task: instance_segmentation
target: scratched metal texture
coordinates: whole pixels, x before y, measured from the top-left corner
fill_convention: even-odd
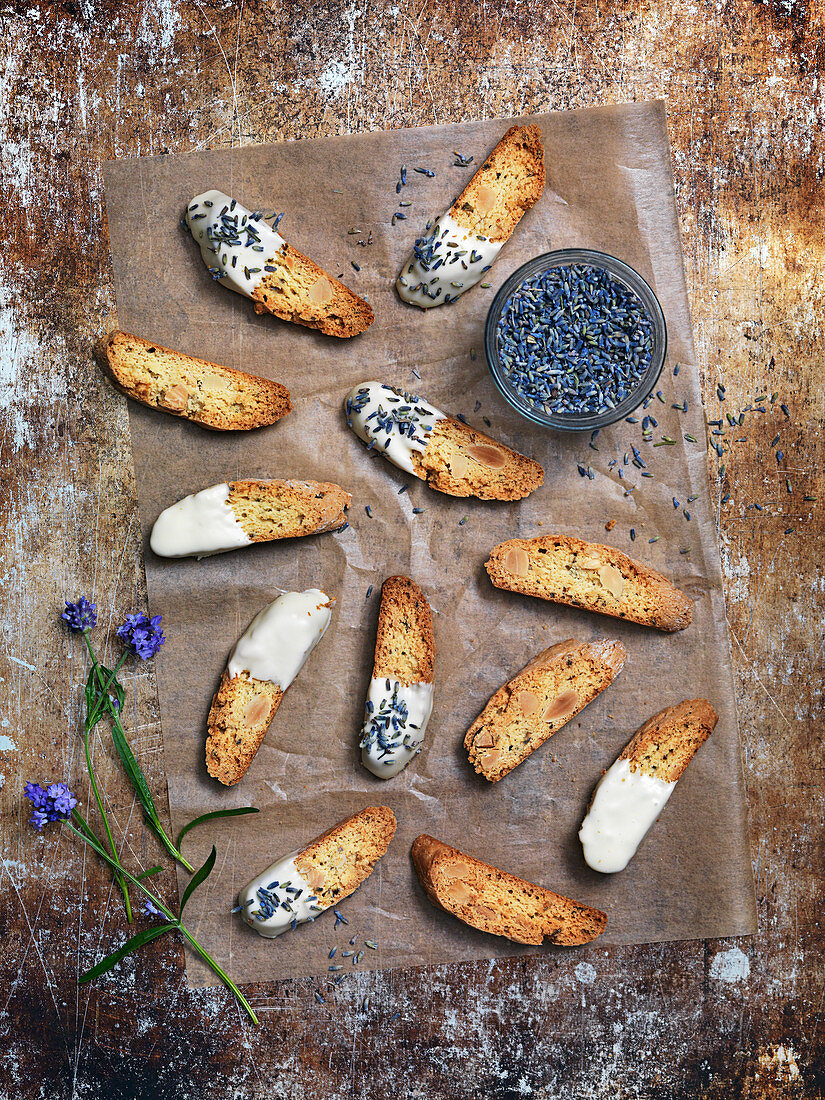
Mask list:
[[[439,1098],[816,1097],[823,1095],[823,762],[822,729],[824,538],[823,493],[822,129],[823,9],[813,0],[699,2],[556,0],[237,3],[209,0],[0,2],[2,70],[0,272],[0,521],[3,525],[0,756],[3,862],[0,878],[0,1096],[99,1097]],[[107,874],[67,837],[29,831],[21,791],[27,777],[83,777],[78,737],[84,656],[54,621],[63,599],[87,592],[103,610],[99,639],[145,598],[125,405],[90,364],[93,341],[114,319],[100,163],[108,158],[590,105],[666,95],[686,262],[709,419],[776,391],[789,410],[748,415],[721,476],[715,454],[708,470],[716,491],[749,794],[760,933],[751,940],[610,948],[424,971],[352,974],[320,1005],[309,980],[253,990],[263,1026],[249,1027],[223,990],[186,990],[180,947],[160,941],[91,987],[77,988],[75,976],[124,939],[121,910]],[[161,801],[165,798],[160,730],[151,667],[129,671],[127,713],[141,761]],[[159,855],[104,743],[95,745],[105,794],[128,852],[145,867]],[[784,460],[770,444],[779,431]]]

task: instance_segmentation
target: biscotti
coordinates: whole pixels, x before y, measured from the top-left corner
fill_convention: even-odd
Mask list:
[[[372,873],[378,861],[386,852],[396,830],[396,820],[390,808],[380,806],[366,808],[340,822],[299,850],[275,862],[247,885],[238,895],[238,909],[247,923],[264,938],[273,938],[314,919],[323,912],[351,895]]]
[[[398,294],[404,301],[424,309],[452,303],[484,277],[521,218],[541,196],[545,185],[544,153],[540,129],[537,125],[511,126],[447,212],[427,225],[404,264],[396,284]]]
[[[664,709],[644,723],[611,767],[603,774],[596,787],[579,835],[587,864],[596,871],[613,874],[625,868],[672,793],[676,783],[698,749],[710,735],[719,719],[712,705],[706,699],[692,699]]]
[[[383,583],[375,651],[373,675],[369,686],[360,743],[362,765],[382,780],[396,776],[420,752],[432,710],[435,648],[431,607],[420,587],[407,576],[392,576]]]
[[[351,501],[351,495],[334,483],[270,479],[266,480],[244,480],[216,485],[184,498],[161,512],[153,527],[150,540],[151,551],[163,557],[209,556],[248,546],[254,543],[311,535],[337,530],[346,524],[345,512]]]
[[[343,283],[286,242],[261,212],[252,212],[221,191],[210,190],[193,198],[186,210],[185,220],[211,276],[225,287],[254,301],[257,314],[268,312],[283,320],[311,328],[336,337],[352,337],[364,331],[375,320],[371,307]]]
[[[616,617],[671,632],[685,629],[691,623],[693,606],[689,597],[680,591],[663,575],[614,548],[562,535],[547,535],[529,540],[513,539],[497,545],[486,563],[486,569],[494,585],[507,590]]]
[[[484,863],[426,834],[421,834],[412,845],[412,858],[418,877],[432,904],[479,930],[525,944],[540,945],[546,940],[555,945],[572,946],[590,942],[604,932],[607,921],[606,914]]]
[[[619,642],[605,639],[587,643],[570,639],[545,649],[526,665],[518,675],[495,693],[466,734],[464,744],[471,765],[490,782],[496,782],[511,771],[577,714],[613,681],[622,668],[627,653]]]
[[[430,487],[452,496],[463,497],[473,496],[485,500],[518,500],[527,496],[542,484],[544,472],[539,464],[442,412],[423,398],[380,382],[364,382],[347,394],[345,408],[348,425],[362,441],[400,468],[426,482]]]
[[[230,787],[242,778],[255,756],[285,693],[324,634],[330,622],[332,601],[325,593],[316,588],[302,592],[287,592],[260,611],[234,647],[210,707],[205,755],[208,774]]]
[[[107,372],[123,393],[147,406],[194,422],[204,427],[219,431],[248,430],[275,423],[293,409],[288,390],[279,383],[211,362],[191,357],[125,332],[114,331],[101,343],[102,359]]]

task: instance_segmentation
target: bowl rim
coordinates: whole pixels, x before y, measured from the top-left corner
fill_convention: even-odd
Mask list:
[[[628,263],[606,252],[583,248],[563,248],[537,255],[518,267],[499,288],[488,310],[484,330],[485,355],[489,372],[497,389],[512,408],[527,420],[550,429],[568,432],[590,431],[616,423],[637,409],[652,393],[661,375],[667,355],[667,327],[661,303],[646,279]],[[654,330],[654,346],[650,364],[642,381],[622,403],[614,409],[584,416],[544,413],[531,407],[523,407],[517,403],[504,379],[496,344],[496,329],[505,303],[514,289],[528,278],[542,271],[574,263],[587,263],[607,271],[635,292],[649,313]]]

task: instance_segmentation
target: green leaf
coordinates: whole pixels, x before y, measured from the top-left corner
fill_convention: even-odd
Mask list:
[[[121,710],[125,699],[125,692],[116,677],[114,671],[101,664],[96,664],[90,669],[85,688],[86,722],[89,729],[93,728],[101,719],[105,712],[112,709],[110,696],[114,694]],[[93,715],[95,720],[89,724]]]
[[[124,735],[116,716],[112,726],[112,738],[116,749],[131,782],[146,812],[154,824],[158,824],[159,820],[152,796],[145,778]]]
[[[161,866],[157,865],[135,875],[135,879],[141,880],[154,875],[164,870]]]
[[[96,978],[110,970],[127,955],[169,931],[178,928],[177,923],[165,923],[163,925],[143,930],[129,939],[118,950],[107,956],[96,965],[78,977],[78,984],[83,984]]]
[[[204,863],[194,874],[187,886],[182,897],[180,908],[180,916],[182,917],[184,909],[189,899],[197,888],[210,874],[214,866],[216,858],[216,847],[213,845],[211,852]]]
[[[125,700],[125,692],[122,686],[114,675],[113,671],[105,666],[99,665],[99,669],[101,673],[99,679],[101,691],[111,678],[109,685],[107,694],[113,694],[117,699],[121,709]]]
[[[247,814],[260,812],[258,808],[252,807],[243,807],[241,808],[236,808],[213,811],[200,816],[185,825],[179,834],[176,843],[177,848],[180,849],[182,840],[188,831],[197,826],[210,820],[225,817],[238,816]]]

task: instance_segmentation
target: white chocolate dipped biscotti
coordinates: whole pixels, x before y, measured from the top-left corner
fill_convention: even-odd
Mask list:
[[[432,904],[471,926],[492,935],[502,936],[518,943],[540,945],[546,940],[555,945],[573,946],[591,942],[605,931],[607,920],[605,913],[517,877],[479,860],[426,834],[421,834],[412,845],[412,859],[420,881]]]
[[[373,675],[369,686],[360,744],[362,765],[379,778],[388,779],[398,774],[421,750],[433,706],[433,688],[435,647],[431,609],[420,587],[407,576],[395,576],[387,579],[383,584],[375,651]]]
[[[664,709],[644,723],[611,767],[604,772],[596,787],[579,833],[586,863],[594,870],[604,873],[615,873],[625,868],[668,800],[680,777],[698,749],[711,734],[718,720],[715,710],[706,699],[692,699]]]
[[[444,413],[424,399],[384,383],[365,382],[351,389],[345,401],[347,424],[360,439],[401,469],[425,481],[430,487],[449,495],[460,497],[472,496],[485,500],[518,500],[527,496],[543,483],[544,471],[538,463]]]
[[[344,284],[286,242],[261,213],[250,211],[231,197],[217,190],[210,190],[193,198],[186,210],[185,221],[213,278],[229,289],[254,301],[257,314],[268,312],[284,320],[339,337],[351,337],[364,331],[375,320],[371,307]]]
[[[477,772],[491,782],[496,782],[515,768],[577,714],[608,686],[622,669],[626,654],[620,642],[603,639],[588,643],[570,639],[547,648],[531,660],[519,674],[496,692],[466,734],[464,745],[470,762]]]
[[[660,573],[614,548],[562,535],[547,535],[527,540],[515,539],[501,543],[494,548],[485,566],[494,585],[499,588],[608,615],[671,632],[685,629],[692,621],[693,602]]]
[[[102,342],[101,349],[105,370],[123,393],[147,406],[194,422],[204,427],[219,431],[248,430],[272,424],[292,410],[289,391],[279,383],[184,354],[126,332],[114,331]]]
[[[378,861],[386,852],[396,830],[396,820],[390,808],[381,806],[367,808],[343,820],[299,850],[275,862],[247,885],[238,896],[238,910],[246,921],[261,937],[274,938],[302,924],[315,920],[318,915],[351,895],[372,873]]]
[[[398,294],[404,301],[425,309],[455,302],[461,295],[482,280],[521,218],[538,200],[545,187],[544,151],[539,126],[511,126],[447,212],[427,225],[404,264],[396,283]]]
[[[326,631],[330,621],[332,600],[317,588],[301,592],[287,592],[259,612],[233,648],[210,708],[206,746],[206,765],[208,773],[225,785],[232,786],[242,778],[255,756],[287,690]]]
[[[150,539],[151,550],[159,556],[177,558],[190,556],[205,557],[263,542],[335,531],[346,524],[345,512],[351,501],[351,495],[336,484],[294,480],[271,479],[267,480],[246,480],[219,484],[186,497],[164,510],[155,522]]]

